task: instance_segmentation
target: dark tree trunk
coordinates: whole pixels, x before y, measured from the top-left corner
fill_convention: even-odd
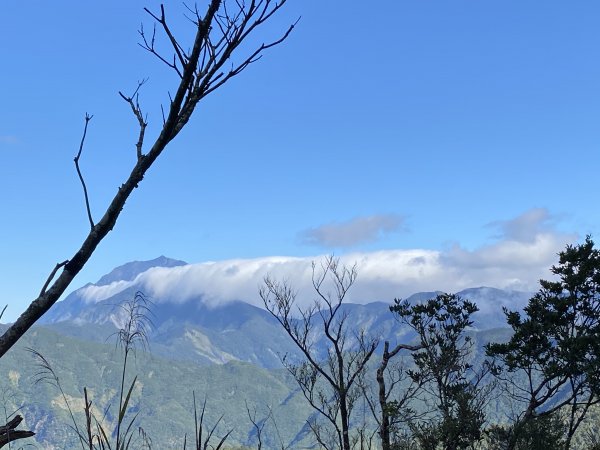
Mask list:
[[[386,395],[386,387],[384,374],[390,359],[389,348],[389,342],[384,342],[384,349],[381,363],[377,370],[376,377],[379,388],[379,401],[381,409],[381,422],[379,431],[382,445],[382,450],[390,450],[391,446],[390,439],[390,425],[389,414]]]
[[[342,450],[350,450],[349,429],[349,417],[347,402],[347,392],[340,392],[340,413],[342,425],[342,443],[343,445]]]

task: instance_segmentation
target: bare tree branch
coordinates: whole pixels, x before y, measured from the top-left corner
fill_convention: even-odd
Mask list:
[[[177,72],[180,79],[158,136],[145,155],[141,151],[144,125],[140,124],[140,137],[138,141],[137,160],[126,180],[121,185],[99,221],[95,225],[92,219],[85,184],[78,165],[83,145],[83,139],[76,160],[76,165],[84,190],[89,221],[91,229],[79,248],[63,267],[56,280],[44,288],[42,292],[0,337],[0,357],[4,355],[18,340],[62,295],[90,258],[99,244],[114,227],[128,198],[143,179],[148,170],[188,122],[198,102],[226,81],[241,72],[240,67],[244,67],[259,54],[288,37],[292,27],[271,44],[258,46],[248,57],[242,58],[242,63],[225,75],[221,72],[221,68],[232,56],[246,38],[284,5],[286,1],[263,0],[246,5],[237,2],[239,13],[224,13],[226,0],[211,0],[204,16],[197,13],[196,32],[189,53],[185,53],[168,26],[162,28],[173,48],[175,58],[159,58]],[[229,19],[225,34],[228,39],[223,39],[215,22],[216,14],[225,14]],[[136,94],[130,103],[139,122],[147,123],[141,114]],[[154,33],[150,42],[142,36],[145,45],[152,51],[156,37]],[[161,6],[161,15],[155,17],[166,24],[166,19]],[[86,125],[85,132],[91,116],[86,115]],[[178,67],[181,63],[181,58],[186,62],[182,67]],[[213,42],[220,44],[215,48]],[[232,20],[238,18],[237,23]],[[158,52],[151,52],[157,56]]]
[[[142,24],[138,33],[142,39],[143,43],[139,43],[140,47],[150,52],[169,67],[177,72],[180,78],[184,78],[180,68],[176,63],[174,57],[172,63],[166,59],[155,49],[156,30],[156,26],[154,23],[153,27],[152,36],[149,42],[144,29],[143,24]],[[156,18],[147,8],[143,8],[153,17]]]
[[[147,8],[144,8],[145,11],[159,23],[162,27],[165,33],[168,37],[171,44],[177,56],[179,62],[182,68],[184,68],[189,60],[189,59],[185,52],[175,38],[168,25],[166,19],[164,5],[160,4],[161,14],[159,18],[154,14]],[[168,65],[173,68],[177,70],[175,59],[173,63]],[[154,50],[153,44],[151,49],[148,49],[154,54],[160,58],[160,57]],[[143,30],[139,33],[143,36]],[[152,44],[154,43],[154,39],[152,39]]]
[[[31,437],[35,435],[35,433],[30,431],[20,430],[14,430],[23,420],[22,416],[17,415],[5,425],[0,426],[0,448],[3,447],[11,442],[19,439]]]
[[[304,396],[312,407],[330,424],[329,432],[337,436],[337,449],[350,450],[350,419],[353,408],[360,392],[360,387],[354,384],[364,371],[378,344],[378,338],[368,338],[362,331],[355,335],[356,341],[350,346],[348,336],[350,332],[346,324],[347,314],[340,309],[347,293],[355,281],[357,276],[356,265],[350,268],[339,266],[339,259],[329,256],[321,262],[319,271],[313,262],[312,282],[317,298],[313,306],[305,309],[298,308],[300,318],[292,317],[291,312],[296,300],[296,292],[285,282],[279,283],[266,276],[265,284],[259,292],[266,308],[282,326],[304,357],[304,361],[299,364],[283,358],[282,362],[298,384]],[[328,430],[322,428],[318,422],[314,421],[308,423],[318,442],[325,447],[331,446],[322,434]],[[327,355],[318,354],[313,347],[314,335],[322,332],[327,346]],[[333,292],[326,291],[326,283],[332,287]]]
[[[261,419],[257,419],[257,413],[256,406],[252,412],[251,411],[248,403],[245,399],[245,405],[248,417],[251,422],[253,427],[256,432],[257,444],[257,450],[261,450],[263,442],[262,441],[262,436],[263,430],[267,422],[272,415],[272,411],[269,407],[269,412],[267,416]]]
[[[142,151],[146,127],[147,127],[147,120],[143,116],[139,102],[139,90],[147,80],[147,79],[139,81],[136,89],[132,95],[128,97],[119,91],[119,95],[129,104],[131,108],[133,113],[138,121],[140,129],[137,143],[136,144],[136,149],[137,159],[140,160],[143,155]]]
[[[56,265],[48,277],[40,292],[39,296],[40,296],[44,295],[48,286],[56,274],[57,271],[62,267],[66,265],[66,264],[70,261],[66,260],[64,261],[56,264]]]
[[[86,185],[79,166],[79,162],[82,152],[87,132],[88,125],[89,121],[94,117],[86,113],[85,116],[85,123],[83,135],[81,141],[78,152],[74,159],[76,170],[82,186],[84,194],[87,214],[91,229],[94,230],[94,222],[92,218],[90,207],[89,199]]]

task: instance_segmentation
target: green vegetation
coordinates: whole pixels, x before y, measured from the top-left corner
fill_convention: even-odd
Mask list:
[[[391,352],[386,341],[383,353],[374,352],[377,339],[345,328],[346,318],[339,308],[356,275],[330,259],[314,285],[325,306],[295,318],[289,312],[294,299],[291,287],[272,282],[262,294],[268,307],[269,294],[278,302],[270,309],[305,355],[304,362],[284,361],[286,370],[268,370],[240,362],[206,366],[161,357],[144,352],[151,311],[142,293],[123,305],[122,327],[116,334],[117,346],[64,337],[49,328],[37,327],[23,337],[17,350],[7,355],[0,376],[6,423],[18,412],[43,448],[95,450],[163,449],[339,449],[442,450],[599,449],[600,436],[595,425],[599,422],[600,369],[600,253],[589,236],[582,245],[568,246],[552,269],[557,281],[541,281],[541,290],[531,298],[523,313],[505,311],[510,329],[479,332],[470,328],[477,305],[454,294],[441,294],[419,304],[398,301],[389,309],[415,335],[410,344],[398,344]],[[327,297],[324,281],[331,274],[338,296]],[[326,338],[326,351],[313,345],[322,325]],[[387,416],[387,442],[379,433]],[[344,395],[347,401],[344,413],[339,404]]]
[[[267,407],[271,406],[278,430],[287,443],[295,438],[310,413],[302,398],[295,393],[292,381],[283,371],[268,371],[247,363],[233,362],[224,365],[202,366],[160,358],[139,350],[129,365],[129,373],[138,375],[131,396],[128,413],[139,413],[138,420],[152,440],[154,449],[182,449],[185,435],[189,440],[193,438],[194,424],[193,392],[206,401],[205,424],[214,425],[222,414],[223,418],[215,432],[219,437],[233,429],[227,442],[231,445],[252,443],[252,426],[248,418],[244,403],[257,408],[259,417],[268,414]],[[35,383],[39,369],[38,361],[33,359],[25,348],[34,348],[45,357],[56,373],[78,423],[85,423],[83,388],[87,386],[89,398],[93,403],[93,413],[102,418],[107,407],[117,405],[119,401],[118,387],[121,381],[123,354],[113,343],[101,344],[64,337],[44,327],[35,327],[5,358],[5,363],[0,368],[0,387],[4,407],[9,414],[18,409],[25,419],[23,427],[36,432],[35,440],[44,446],[38,448],[74,449],[81,448],[77,435],[69,426],[72,422],[62,397],[56,386],[45,383]],[[265,426],[264,437],[269,449],[276,447],[279,441],[274,425],[271,421]],[[109,408],[103,422],[107,429],[114,429],[117,417]]]
[[[470,357],[472,350],[471,337],[464,334],[465,328],[472,326],[471,315],[478,310],[474,303],[451,294],[441,294],[422,304],[411,305],[406,302],[397,301],[390,309],[399,316],[401,320],[417,332],[421,348],[413,353],[415,368],[408,371],[408,375],[415,384],[420,387],[424,394],[433,401],[434,409],[417,420],[412,420],[409,425],[414,439],[425,449],[434,449],[440,447],[450,450],[468,449],[480,440],[485,417],[484,407],[488,391],[480,387],[479,383],[485,375],[485,371],[481,373],[474,373]],[[401,410],[394,410],[393,415],[401,414]]]
[[[507,320],[514,333],[509,342],[498,344],[490,344],[487,348],[488,354],[496,359],[495,375],[509,387],[509,395],[524,405],[522,414],[518,417],[508,440],[508,449],[515,449],[523,429],[532,421],[562,413],[567,413],[564,449],[568,448],[578,428],[583,422],[590,407],[600,402],[600,251],[594,248],[594,244],[589,235],[583,244],[569,247],[559,255],[559,264],[551,268],[558,281],[540,280],[541,288],[537,294],[531,298],[522,315],[514,311],[506,311]]]

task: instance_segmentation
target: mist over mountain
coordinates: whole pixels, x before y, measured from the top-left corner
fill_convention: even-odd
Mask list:
[[[151,352],[170,358],[191,361],[201,364],[222,364],[232,361],[242,361],[268,368],[281,368],[280,357],[297,355],[297,350],[276,319],[266,310],[248,303],[242,298],[216,304],[201,293],[183,292],[175,288],[162,296],[150,296],[152,329],[149,337]],[[160,271],[160,276],[167,284],[169,275],[178,276],[190,266],[184,262],[162,256],[149,261],[135,261],[119,266],[93,284],[88,284],[74,291],[50,310],[39,322],[59,333],[93,341],[102,341],[120,326],[123,312],[119,305],[133,297],[137,291],[146,292],[148,278]],[[347,315],[347,326],[353,330],[363,330],[368,334],[393,343],[412,339],[413,335],[388,310],[394,298],[383,300],[365,298],[359,303],[344,303],[342,312]],[[474,328],[483,330],[506,326],[502,308],[521,309],[530,297],[529,293],[484,287],[476,287],[457,292],[462,296],[476,303],[481,310],[474,315]],[[416,293],[405,299],[412,303],[423,302],[440,292],[432,291]],[[314,335],[317,350],[325,351],[325,339],[318,332]]]

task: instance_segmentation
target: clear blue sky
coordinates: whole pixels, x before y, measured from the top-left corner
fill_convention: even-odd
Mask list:
[[[399,249],[447,250],[458,246],[467,253],[492,247],[502,241],[521,242],[541,231],[566,238],[591,233],[600,240],[599,178],[600,152],[600,4],[596,1],[391,1],[381,2],[290,0],[285,10],[257,35],[258,42],[276,37],[299,15],[303,17],[287,42],[265,54],[264,58],[200,104],[189,126],[172,144],[128,202],[119,222],[71,288],[79,287],[127,261],[150,259],[162,254],[192,262],[278,255],[297,256]],[[150,123],[147,144],[156,136],[161,104],[175,88],[175,76],[137,45],[139,22],[152,25],[142,6],[157,9],[157,1],[52,2],[10,0],[0,5],[0,94],[1,304],[9,304],[7,319],[13,320],[37,293],[55,263],[71,257],[88,231],[82,193],[72,161],[80,141],[85,111],[94,114],[81,163],[90,191],[93,214],[98,218],[134,163],[137,128],[134,118],[117,91],[131,92],[139,79],[150,78],[140,95]],[[166,5],[176,32],[185,40],[191,31],[178,1]]]

